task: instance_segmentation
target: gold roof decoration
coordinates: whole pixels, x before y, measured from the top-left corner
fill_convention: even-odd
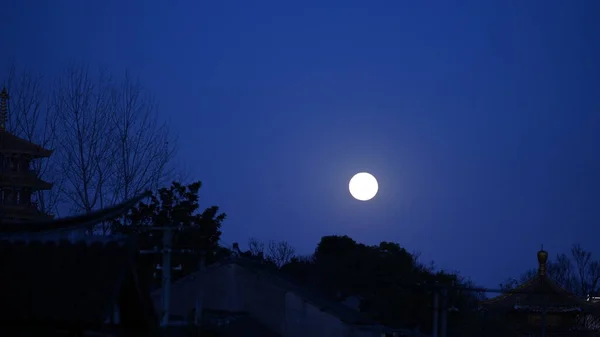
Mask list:
[[[537,256],[539,267],[538,271],[539,275],[543,276],[546,274],[548,257],[548,253],[543,249],[543,244],[542,247],[540,251],[538,251]]]

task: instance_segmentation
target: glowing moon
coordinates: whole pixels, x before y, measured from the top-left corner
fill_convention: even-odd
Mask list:
[[[374,176],[366,172],[360,172],[352,177],[349,183],[349,191],[352,196],[356,199],[362,201],[367,201],[373,198],[377,194],[378,190],[378,182]]]

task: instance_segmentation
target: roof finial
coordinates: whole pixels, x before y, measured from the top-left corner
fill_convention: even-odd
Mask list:
[[[9,98],[6,88],[3,88],[0,94],[0,131],[4,131],[6,127],[6,123],[8,118],[8,104],[7,102]]]
[[[548,254],[543,248],[543,244],[541,248],[541,249],[537,254],[538,261],[539,265],[539,267],[538,271],[539,275],[543,276],[546,274]]]

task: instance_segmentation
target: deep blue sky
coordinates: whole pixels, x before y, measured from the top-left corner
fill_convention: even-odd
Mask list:
[[[250,237],[287,240],[301,252],[309,253],[323,234],[347,234],[368,244],[391,239],[443,267],[458,270],[484,286],[495,286],[504,279],[536,265],[535,253],[543,243],[553,256],[577,241],[600,256],[596,243],[600,232],[600,24],[597,20],[600,4],[599,0],[457,1],[284,1],[280,0],[142,1],[21,0],[3,5],[0,23],[0,66],[5,68],[13,61],[53,76],[75,59],[108,67],[117,75],[127,69],[139,75],[147,88],[156,92],[164,119],[168,119],[180,137],[180,160],[187,162],[191,177],[202,180],[204,205],[218,204],[230,215],[224,226],[224,242],[245,241]],[[372,202],[353,201],[346,190],[350,175],[364,169],[374,174],[380,182],[380,193]]]

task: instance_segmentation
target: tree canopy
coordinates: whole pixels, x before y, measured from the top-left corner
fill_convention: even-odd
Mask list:
[[[202,183],[198,181],[187,185],[175,181],[168,187],[162,188],[152,195],[148,202],[141,202],[124,216],[113,223],[113,231],[121,233],[134,234],[139,237],[142,250],[157,250],[161,247],[165,228],[172,228],[173,234],[173,246],[176,250],[173,254],[173,266],[177,266],[178,273],[174,273],[174,278],[180,277],[197,270],[201,254],[205,257],[208,264],[228,252],[218,245],[221,234],[221,226],[226,217],[226,213],[221,213],[218,206],[212,206],[201,211],[199,200],[199,193]],[[156,269],[156,265],[161,263],[161,256],[157,254],[149,254],[141,259],[147,277],[152,279],[156,282],[161,274]]]
[[[383,242],[377,245],[366,245],[358,242],[347,236],[326,236],[321,239],[312,255],[308,256],[293,256],[287,263],[280,267],[281,272],[285,273],[307,286],[315,289],[332,299],[340,302],[350,298],[358,298],[360,303],[358,309],[385,325],[400,327],[417,327],[423,331],[431,331],[433,290],[436,285],[462,285],[466,287],[472,286],[470,282],[456,274],[443,271],[437,271],[420,263],[415,255],[408,252],[397,243]],[[460,329],[465,325],[479,300],[480,294],[459,291],[449,288],[448,297],[448,305],[457,309],[451,313],[452,317],[449,321],[449,329]],[[249,245],[251,255],[269,260],[268,254],[264,255],[259,242],[252,240]]]

